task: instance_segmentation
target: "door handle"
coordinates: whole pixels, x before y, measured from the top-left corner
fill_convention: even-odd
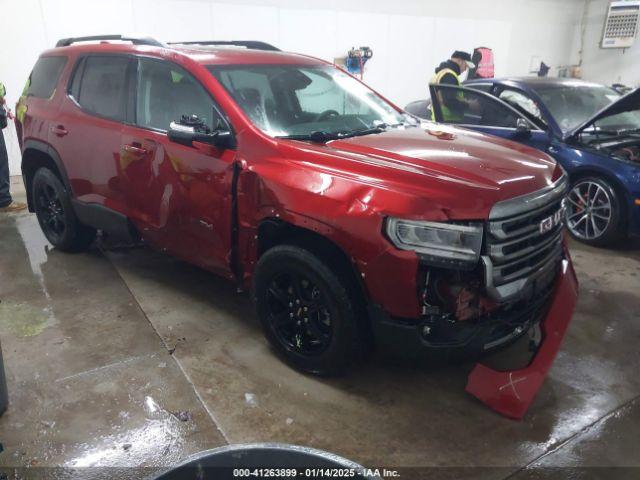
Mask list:
[[[125,152],[140,156],[144,155],[148,153],[148,150],[140,146],[139,146],[132,144],[126,144],[122,147]]]
[[[51,132],[55,135],[59,137],[63,137],[67,135],[69,133],[63,125],[58,125],[54,127],[51,127]]]

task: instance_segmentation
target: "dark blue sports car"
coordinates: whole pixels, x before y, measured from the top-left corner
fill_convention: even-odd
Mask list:
[[[430,85],[435,121],[449,123],[499,136],[532,146],[550,154],[569,172],[572,184],[566,203],[567,227],[574,237],[588,244],[606,246],[628,234],[640,234],[640,88],[623,96],[611,87],[572,79],[546,78],[524,78],[480,79],[466,82],[463,87],[440,85]],[[430,119],[432,115],[428,101],[418,101],[408,105],[405,110],[417,116]]]

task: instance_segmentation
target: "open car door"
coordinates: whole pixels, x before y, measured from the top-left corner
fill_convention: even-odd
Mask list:
[[[501,100],[485,92],[459,86],[430,84],[430,91],[435,120],[439,123],[453,124],[462,127],[497,136],[510,140],[525,144],[543,151],[549,146],[550,138],[547,132],[540,129],[532,122],[514,108]]]

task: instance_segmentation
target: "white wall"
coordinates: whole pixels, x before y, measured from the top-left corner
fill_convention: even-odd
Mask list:
[[[8,88],[8,104],[14,105],[39,52],[54,45],[59,38],[92,34],[141,32],[165,41],[197,39],[255,39],[270,42],[285,50],[306,53],[329,60],[344,55],[351,46],[367,45],[373,49],[374,55],[365,72],[365,81],[400,106],[428,95],[427,84],[435,66],[457,49],[470,51],[477,46],[493,47],[496,63],[496,75],[522,75],[528,73],[532,57],[538,57],[551,66],[574,62],[574,37],[582,12],[583,0],[255,0],[229,0],[225,3],[200,0],[0,0],[0,30],[4,34],[0,65],[0,78]],[[11,173],[19,174],[19,155],[15,133],[7,129],[5,133],[10,149]]]
[[[606,84],[621,83],[635,87],[640,86],[640,38],[636,38],[633,47],[626,49],[600,49],[604,24],[610,0],[590,0],[585,2],[586,8],[585,31],[584,35],[582,73],[583,79]],[[579,45],[575,48],[579,49]]]

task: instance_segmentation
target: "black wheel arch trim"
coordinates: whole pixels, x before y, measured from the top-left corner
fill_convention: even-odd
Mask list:
[[[43,141],[34,139],[27,139],[22,146],[22,155],[21,166],[23,181],[27,195],[27,200],[29,211],[33,212],[30,178],[27,177],[27,173],[31,170],[25,164],[25,156],[29,150],[34,150],[42,153],[48,156],[52,160],[56,167],[60,178],[65,188],[69,193],[69,194],[73,199],[73,191],[66,170],[59,154],[51,145]]]
[[[313,239],[319,240],[337,251],[340,256],[338,259],[349,274],[356,290],[356,293],[360,295],[365,307],[370,304],[371,300],[369,293],[361,274],[356,264],[351,260],[351,256],[339,245],[329,237],[313,230],[291,223],[275,217],[267,217],[260,220],[258,231],[258,257],[264,253],[272,246],[290,243],[309,249],[312,253],[317,254],[312,245],[305,242],[305,240],[309,240],[313,243]],[[263,238],[265,234],[272,237],[275,242],[271,244]],[[262,230],[270,227],[274,230],[268,233]],[[267,243],[267,245],[259,245],[263,242]]]

